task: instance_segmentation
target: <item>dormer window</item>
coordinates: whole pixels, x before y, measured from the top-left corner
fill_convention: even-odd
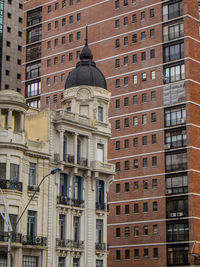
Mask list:
[[[103,121],[103,107],[99,106],[98,107],[98,121],[104,122]]]

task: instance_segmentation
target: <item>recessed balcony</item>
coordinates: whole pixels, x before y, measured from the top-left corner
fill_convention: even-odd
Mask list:
[[[18,191],[22,192],[23,185],[22,182],[20,182],[16,180],[12,180],[0,179],[0,187],[1,189],[5,189],[9,190]]]

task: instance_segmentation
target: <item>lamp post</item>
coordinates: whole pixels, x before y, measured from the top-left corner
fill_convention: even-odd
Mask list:
[[[7,263],[7,267],[11,267],[11,251],[12,233],[12,227],[10,222],[9,215],[7,209],[6,202],[5,204],[4,196],[3,199],[4,205],[6,212],[6,219],[0,211],[0,214],[4,220],[8,227],[8,246]],[[34,192],[27,204],[19,218],[16,223],[16,227],[27,209],[30,203],[33,199],[37,192],[37,188],[35,188]],[[38,187],[39,188],[41,184],[42,184],[46,177],[47,177],[61,171],[61,169],[59,168],[54,168],[56,169],[52,169],[47,175],[45,175],[39,184]],[[1,189],[0,188],[1,192],[2,196],[3,196],[3,193]]]

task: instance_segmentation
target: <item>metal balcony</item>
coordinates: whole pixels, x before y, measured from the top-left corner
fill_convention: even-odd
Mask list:
[[[75,248],[80,249],[84,249],[84,241],[77,240],[79,241],[72,240],[72,247]]]
[[[56,246],[63,247],[71,247],[72,245],[72,240],[66,239],[61,239],[57,238],[56,241]]]
[[[88,166],[88,159],[87,158],[79,157],[77,159],[77,164],[81,165],[82,166]]]
[[[97,241],[95,245],[96,249],[96,250],[105,251],[106,249],[106,243],[98,243]]]
[[[70,163],[74,163],[74,155],[66,154],[64,154],[63,160],[66,162]]]
[[[107,211],[108,209],[107,204],[105,203],[96,202],[96,209],[98,210],[102,210]]]
[[[11,241],[14,243],[22,243],[22,234],[18,233],[12,233],[11,236]],[[8,232],[0,232],[0,242],[8,242]]]
[[[43,246],[47,246],[47,239],[46,237],[38,236],[30,235],[32,236],[23,236],[23,237],[22,241],[23,245],[32,245]]]
[[[57,196],[57,204],[70,205],[71,202],[69,197],[65,196]]]
[[[16,181],[17,180],[12,180],[0,179],[0,188],[3,189],[7,189],[11,190],[18,191],[22,192],[22,188],[23,186],[22,182]]]
[[[79,207],[83,208],[84,206],[84,200],[76,199],[71,199],[71,205],[75,207]]]

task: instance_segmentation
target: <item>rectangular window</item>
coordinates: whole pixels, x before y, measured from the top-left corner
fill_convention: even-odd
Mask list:
[[[137,137],[133,139],[133,146],[136,147],[138,146],[138,138]]]
[[[76,200],[83,200],[83,181],[82,177],[78,176],[75,176],[73,179],[73,199]]]
[[[134,258],[137,259],[139,258],[139,249],[134,249]]]
[[[23,259],[22,266],[25,267],[38,267],[38,257],[36,256],[29,256],[23,255]]]
[[[157,225],[153,225],[153,234],[156,235],[158,234],[158,225],[156,224]]]
[[[0,163],[0,179],[6,179],[6,163]]]
[[[180,43],[178,44],[172,45],[164,47],[163,53],[164,57],[164,62],[167,62],[176,60],[180,59],[184,57],[184,43]]]
[[[186,174],[182,174],[184,175],[173,175],[169,177],[166,178],[166,194],[172,194],[187,193],[188,191],[188,178]]]
[[[124,127],[129,127],[129,118],[125,118],[124,121]]]
[[[158,203],[157,202],[153,202],[153,209],[154,213],[156,211],[158,211]]]
[[[133,84],[137,84],[137,75],[133,75]]]
[[[120,150],[120,141],[116,141],[115,149],[118,150]]]
[[[103,220],[101,219],[96,219],[96,243],[102,244],[103,242]]]
[[[134,234],[135,238],[137,236],[139,236],[139,226],[134,226]]]
[[[130,167],[129,164],[130,166],[129,161],[125,161],[124,165],[125,163],[125,168],[124,166],[125,170],[129,170]]]
[[[80,217],[76,216],[74,216],[73,221],[73,233],[74,239],[72,239],[76,242],[79,242],[80,240]]]
[[[65,267],[66,265],[65,266],[66,262],[66,258],[64,257],[58,257],[58,267]]]
[[[152,188],[155,188],[153,189],[157,188],[157,179],[153,179],[152,182]]]
[[[102,210],[105,209],[105,182],[102,180],[97,180],[96,183],[96,203],[98,208]]]
[[[31,186],[35,186],[36,184],[36,163],[34,163],[30,162],[29,165],[29,185]]]
[[[116,120],[115,124],[115,128],[118,129],[120,129],[120,120]]]
[[[120,215],[120,206],[116,206],[116,215]]]
[[[147,115],[145,114],[146,115],[142,115],[142,123],[144,126],[147,122]]]
[[[156,144],[157,142],[156,134],[153,134],[152,137],[152,144]]]
[[[139,213],[139,205],[140,204],[136,203],[134,205],[134,213]]]
[[[130,235],[130,227],[125,227],[124,231],[124,235],[125,237],[129,237]]]
[[[129,214],[130,213],[130,209],[129,205],[125,205],[125,214]]]
[[[149,256],[148,249],[149,248],[144,248],[144,257],[148,257]]]
[[[65,240],[66,236],[65,238],[65,231],[66,233],[65,227],[66,229],[65,224],[66,216],[62,214],[59,214],[59,237],[61,240]]]
[[[130,251],[131,250],[127,249],[125,251],[125,259],[130,259]]]
[[[69,179],[68,174],[61,173],[60,176],[60,196],[63,197],[61,196],[65,197],[69,196]]]
[[[98,107],[98,121],[99,121],[103,122],[104,118],[103,117],[103,107],[99,106]]]
[[[116,184],[116,193],[120,193],[120,184]]]
[[[138,104],[138,99],[136,94],[134,97],[133,95],[133,102],[134,106],[136,104]]]
[[[121,256],[120,255],[120,250],[116,250],[116,260],[120,260]]]
[[[103,260],[96,260],[96,267],[103,267]]]
[[[121,228],[116,228],[116,237],[120,237],[121,236],[120,229]]]
[[[20,181],[19,180],[19,166],[20,165],[11,163],[10,166],[10,180]]]
[[[134,169],[137,169],[139,166],[138,159],[136,159],[133,161],[133,165]]]
[[[148,203],[146,202],[144,203],[143,204],[143,212],[148,212]]]
[[[37,212],[35,211],[28,210],[28,214],[27,227],[27,239],[28,239],[30,243],[34,242],[34,239],[37,234]]]
[[[133,188],[134,186],[134,191],[138,191],[139,187],[139,183],[140,182],[136,181],[135,180],[134,184]]]
[[[129,184],[130,183],[125,183],[125,192],[129,192],[130,191]]]
[[[80,258],[73,258],[73,267],[80,267]],[[73,3],[73,2],[72,1],[72,3]]]
[[[97,161],[104,162],[104,145],[102,144],[97,144]]]
[[[164,83],[169,83],[185,79],[185,65],[183,64],[179,65],[170,67],[164,68]]]

